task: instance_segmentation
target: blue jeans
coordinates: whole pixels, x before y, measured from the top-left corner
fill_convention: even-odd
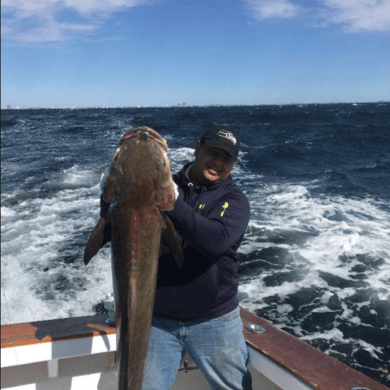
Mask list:
[[[223,389],[246,390],[252,389],[252,379],[247,367],[248,359],[248,352],[242,330],[242,323],[238,307],[231,312],[214,319],[201,322],[184,322],[165,319],[161,317],[153,316],[148,353],[146,362],[143,386],[142,390],[169,390],[173,385],[182,359],[187,351],[207,379],[211,389]]]

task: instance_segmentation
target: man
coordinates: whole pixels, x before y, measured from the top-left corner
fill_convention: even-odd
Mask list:
[[[249,219],[250,208],[246,197],[234,184],[230,174],[234,163],[237,159],[240,145],[237,133],[228,126],[215,126],[208,129],[198,142],[194,154],[196,158],[194,162],[186,164],[181,171],[173,176],[179,192],[174,209],[167,213],[181,236],[184,255],[183,267],[179,269],[172,255],[168,253],[160,257],[157,279],[157,286],[153,318],[143,384],[143,390],[169,390],[174,383],[180,363],[186,352],[189,353],[208,381],[212,389],[248,390],[252,388],[252,378],[247,368],[248,354],[242,330],[242,324],[236,296],[238,288],[236,264],[237,260],[236,252],[242,241]],[[101,198],[101,215],[105,214],[110,205]],[[105,243],[109,240],[110,234],[107,229]]]
[[[173,211],[167,213],[183,239],[184,263],[182,269],[178,268],[171,254],[166,254],[159,259],[156,298],[143,386],[145,390],[157,389],[161,390],[171,388],[175,380],[180,363],[187,351],[204,374],[212,389],[251,389],[251,377],[247,368],[248,354],[242,330],[242,324],[236,297],[238,286],[236,266],[237,258],[236,252],[243,238],[249,219],[249,204],[245,196],[234,184],[230,174],[234,163],[238,156],[240,143],[237,133],[228,126],[214,126],[208,129],[198,142],[195,152],[195,162],[186,164],[180,172],[174,175],[174,180],[178,187],[179,194]]]

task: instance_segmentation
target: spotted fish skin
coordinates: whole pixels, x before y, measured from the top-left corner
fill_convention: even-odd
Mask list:
[[[179,236],[164,211],[173,209],[176,198],[175,186],[170,173],[166,141],[153,129],[144,126],[128,131],[121,138],[107,174],[102,184],[102,194],[104,201],[112,203],[109,211],[101,218],[93,231],[84,254],[84,261],[86,265],[102,246],[104,237],[104,226],[111,224],[112,261],[116,316],[117,338],[117,353],[119,362],[118,383],[118,390],[137,390],[142,388],[155,295],[159,253],[162,238],[173,254],[179,267],[182,267],[183,255]]]

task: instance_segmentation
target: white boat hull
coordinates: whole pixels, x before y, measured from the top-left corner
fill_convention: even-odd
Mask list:
[[[26,390],[117,390],[116,340],[116,328],[106,325],[104,316],[94,316],[2,326],[1,371],[1,389]],[[348,390],[360,386],[372,390],[386,390],[385,386],[369,378],[290,335],[280,330],[253,314],[242,309],[241,313],[244,325],[256,324],[265,328],[263,333],[253,333],[246,329],[244,331],[249,350],[249,367],[252,374],[254,390],[310,390],[314,389],[329,390]],[[173,389],[195,390],[208,388],[208,383],[187,354],[179,371]]]

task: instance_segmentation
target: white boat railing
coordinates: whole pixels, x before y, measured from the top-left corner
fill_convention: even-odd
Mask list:
[[[116,390],[116,328],[106,323],[107,316],[93,316],[1,326],[1,388],[19,390],[48,390],[53,389],[76,390]],[[245,336],[249,349],[249,361],[253,378],[254,389],[273,390],[309,390],[313,389],[330,390],[350,390],[361,387],[370,390],[384,390],[388,388],[292,336],[246,310],[241,309]],[[208,387],[207,383],[187,354],[182,364],[174,389],[184,388],[188,390]]]

